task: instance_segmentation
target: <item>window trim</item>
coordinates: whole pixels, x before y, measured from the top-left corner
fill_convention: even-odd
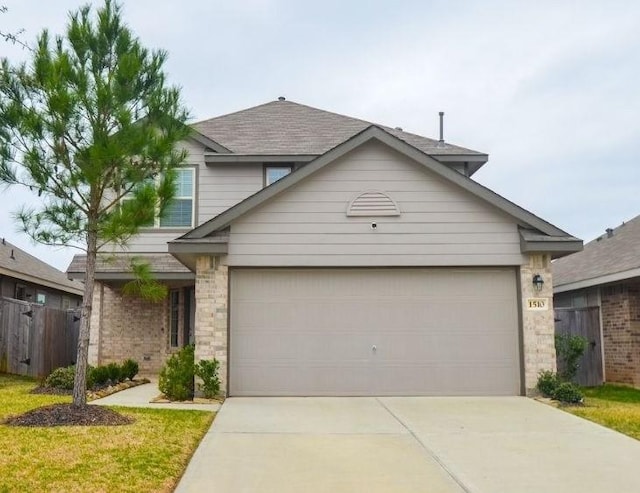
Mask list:
[[[192,229],[195,227],[195,223],[196,183],[196,167],[185,167],[178,167],[175,171],[191,171],[192,194],[190,197],[184,196],[178,196],[172,197],[176,200],[182,200],[191,199],[191,224],[188,226],[177,226],[173,225],[169,226],[160,226],[160,217],[156,214],[154,221],[154,228],[163,230],[172,229],[183,229],[181,228]]]
[[[197,225],[196,218],[197,173],[197,166],[181,166],[174,169],[177,171],[190,170],[192,178],[192,195],[190,198],[192,202],[191,213],[191,225],[187,226],[177,226],[173,225],[169,226],[160,226],[160,218],[157,209],[154,214],[154,221],[153,225],[139,227],[139,231],[150,232],[154,231],[171,232],[174,230],[178,232],[192,229]],[[176,196],[175,199],[185,200],[190,197],[182,196]],[[119,200],[122,202],[127,200],[126,195]],[[157,181],[160,178],[156,178]]]
[[[180,349],[180,343],[180,290],[176,289],[171,289],[169,293],[169,328],[168,332],[169,338],[169,349]],[[175,315],[175,337],[176,345],[173,344],[173,339],[174,313]],[[175,297],[175,306],[174,303],[174,295]]]
[[[19,300],[23,301],[27,301],[27,286],[24,284],[20,283],[16,283],[15,285],[14,294],[13,298]],[[18,294],[19,290],[23,290],[24,298],[22,298],[18,297]]]
[[[293,164],[279,163],[270,163],[268,164],[264,164],[263,169],[263,188],[266,187],[280,180],[277,180],[271,183],[268,183],[268,171],[271,169],[288,169],[288,172],[286,176],[294,171],[294,167]]]

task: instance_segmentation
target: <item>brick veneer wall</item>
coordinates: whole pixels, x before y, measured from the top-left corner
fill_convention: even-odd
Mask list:
[[[228,267],[220,257],[200,256],[196,263],[196,282],[195,289],[196,305],[195,328],[195,361],[216,358],[220,364],[219,376],[221,381],[221,392],[226,395],[227,387],[228,335],[227,331],[228,319]]]
[[[530,254],[528,263],[520,266],[520,280],[523,340],[524,378],[525,389],[528,395],[533,393],[536,386],[539,372],[543,370],[556,371],[556,357],[554,336],[555,330],[553,303],[553,292],[550,256],[543,254]],[[547,300],[547,309],[539,311],[529,310],[526,305],[527,298],[543,298]],[[540,274],[545,281],[541,291],[535,290],[532,281],[534,274]]]
[[[123,296],[120,291],[101,283],[97,283],[94,298],[91,322],[90,364],[107,364],[111,362],[121,362],[126,359],[131,358],[138,361],[141,375],[157,375],[169,355],[168,346],[168,299],[156,304],[135,297]]]
[[[601,305],[603,326],[604,352],[606,382],[612,382],[629,384],[640,387],[640,286],[617,285],[602,288],[601,295]]]

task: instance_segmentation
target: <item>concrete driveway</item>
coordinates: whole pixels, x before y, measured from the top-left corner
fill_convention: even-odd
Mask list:
[[[398,398],[232,398],[227,400],[196,453],[178,487],[176,492],[253,493],[379,492],[472,493],[582,493],[610,491],[636,493],[640,490],[640,475],[636,469],[640,463],[640,442],[532,400],[524,398],[461,398],[402,397]]]

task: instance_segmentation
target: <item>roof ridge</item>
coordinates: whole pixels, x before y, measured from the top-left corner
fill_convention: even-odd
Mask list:
[[[265,106],[280,102],[282,101],[274,100],[276,101],[271,101],[247,108],[242,109],[234,111],[213,117],[198,121],[190,123],[189,126],[191,126],[209,122],[210,121],[216,120],[238,114],[246,112]]]

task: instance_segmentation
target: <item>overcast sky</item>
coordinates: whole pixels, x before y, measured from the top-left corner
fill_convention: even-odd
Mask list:
[[[129,0],[124,3],[125,19],[146,46],[169,51],[167,70],[172,81],[183,88],[183,97],[195,120],[216,116],[273,100],[282,95],[289,100],[438,138],[438,111],[445,111],[445,140],[489,154],[489,162],[475,175],[474,179],[586,242],[640,213],[640,169],[640,1],[562,1],[387,1],[185,0]],[[87,1],[0,0],[10,11],[0,16],[0,30],[26,29],[22,39],[30,42],[44,27],[55,33],[62,33],[69,13]],[[74,252],[37,247],[17,231],[10,213],[32,198],[17,190],[1,191],[0,236],[64,270]],[[0,55],[16,60],[26,57],[24,50],[2,43]]]

